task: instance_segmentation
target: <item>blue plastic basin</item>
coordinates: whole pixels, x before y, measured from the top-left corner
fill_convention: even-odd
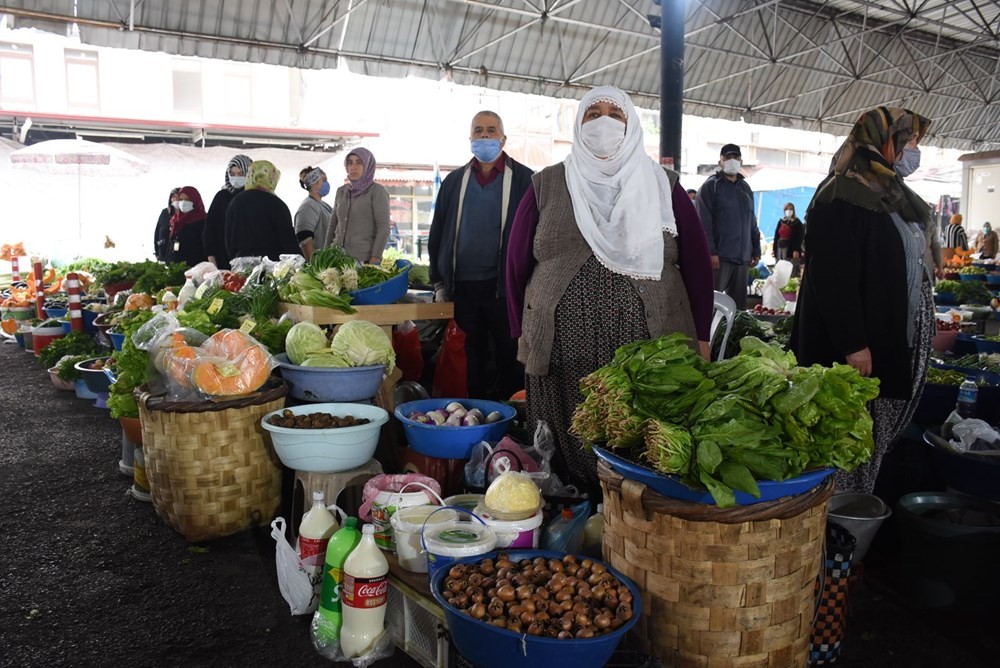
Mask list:
[[[993,341],[987,340],[979,336],[974,336],[977,352],[982,353],[1000,353],[1000,341]]]
[[[465,459],[469,458],[475,445],[482,441],[494,443],[500,441],[506,434],[511,420],[516,414],[516,409],[508,404],[489,400],[433,398],[413,401],[401,404],[396,408],[394,415],[402,423],[410,447],[417,452],[431,457],[451,459]],[[417,422],[408,418],[411,413],[419,411],[423,413],[442,408],[454,401],[460,402],[466,409],[478,408],[485,415],[498,410],[502,416],[501,420],[493,423],[474,426],[442,426]]]
[[[408,260],[396,260],[396,267],[402,269],[401,273],[387,281],[369,288],[353,291],[348,294],[352,297],[352,306],[375,305],[393,304],[406,294],[409,284],[409,271],[412,265]]]
[[[715,500],[708,491],[693,488],[683,483],[679,477],[660,473],[624,459],[599,447],[594,447],[595,454],[619,473],[628,478],[642,483],[663,496],[686,501],[715,505]],[[807,472],[784,481],[758,481],[760,499],[746,493],[735,489],[735,503],[742,506],[751,505],[803,493],[822,483],[834,471],[831,467]]]
[[[440,569],[433,574],[430,587],[432,594],[445,613],[446,622],[455,646],[465,659],[478,668],[553,668],[560,666],[579,668],[598,668],[606,665],[623,637],[637,622],[642,612],[642,596],[634,583],[605,562],[593,560],[606,566],[608,570],[627,586],[632,594],[633,617],[621,627],[605,635],[589,639],[558,639],[527,635],[506,630],[476,619],[455,609],[443,597],[441,590],[449,569]],[[538,557],[561,559],[565,554],[541,550],[507,551],[509,558],[515,562]],[[474,564],[487,557],[496,558],[498,552],[485,555],[458,559],[456,563]]]
[[[937,292],[934,296],[935,304],[946,306],[957,306],[958,302],[953,292]]]
[[[88,389],[87,385],[84,380],[81,378],[74,381],[74,387],[76,395],[78,398],[86,400],[92,400],[97,399],[98,394]]]
[[[107,334],[111,341],[113,348],[117,351],[121,351],[124,343],[125,335],[124,333],[109,331]]]
[[[68,311],[66,308],[52,307],[45,307],[45,311],[48,318],[60,318],[66,315]]]
[[[74,368],[81,373],[83,381],[86,385],[87,389],[96,394],[103,393],[107,393],[112,382],[105,373],[103,369],[92,369],[88,367],[96,361],[110,359],[107,357],[98,357],[82,361],[75,364]]]
[[[341,368],[325,367],[308,367],[292,364],[288,359],[286,354],[282,353],[273,357],[282,371],[282,376],[289,384],[289,393],[293,398],[310,402],[353,402],[369,400],[377,394],[385,372],[384,365]]]
[[[982,281],[986,280],[986,274],[964,274],[960,273],[959,276],[960,280],[965,281]]]

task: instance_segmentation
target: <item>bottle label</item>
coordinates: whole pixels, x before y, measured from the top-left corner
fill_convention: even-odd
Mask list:
[[[321,553],[325,555],[329,539],[313,539],[300,536],[299,541],[299,555],[301,560],[305,560],[316,555]]]
[[[344,575],[342,568],[332,566],[328,563],[326,564],[327,576],[323,578],[320,606],[332,613],[339,615],[342,610],[342,594]]]
[[[388,583],[387,575],[371,578],[355,577],[345,573],[343,583],[342,598],[344,605],[356,609],[371,609],[385,605],[387,601]]]

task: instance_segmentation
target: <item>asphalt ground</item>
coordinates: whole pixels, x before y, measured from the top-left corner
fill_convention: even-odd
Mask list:
[[[268,526],[193,546],[158,518],[152,506],[125,495],[130,483],[117,469],[122,447],[120,426],[101,408],[54,388],[36,360],[13,344],[0,345],[0,524],[0,666],[321,666],[329,663],[314,652],[309,639],[308,616],[292,618],[276,584],[273,541]],[[850,668],[898,666],[977,668],[996,665],[1000,641],[989,615],[930,612],[910,605],[897,575],[901,557],[892,539],[895,529],[890,521],[876,540],[860,582],[851,590],[848,632],[839,666]],[[398,650],[381,666],[416,666]],[[902,471],[915,467],[904,448],[896,451]],[[914,482],[900,475],[893,493]]]

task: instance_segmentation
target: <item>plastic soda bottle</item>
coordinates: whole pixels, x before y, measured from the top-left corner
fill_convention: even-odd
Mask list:
[[[361,541],[361,534],[357,528],[357,518],[348,517],[343,527],[330,538],[326,552],[320,601],[312,623],[312,639],[316,648],[322,650],[339,639],[342,623],[342,588],[344,577],[343,570],[346,559]]]
[[[956,410],[960,417],[967,419],[975,417],[978,394],[978,387],[972,378],[967,378],[959,387]]]
[[[575,554],[579,553],[582,549],[584,537],[583,526],[574,525],[574,511],[569,508],[564,508],[559,517],[553,519],[547,528],[543,536],[543,543],[544,549]]]
[[[587,519],[584,530],[583,553],[587,555],[600,559],[602,555],[603,534],[604,526],[603,504],[598,504],[596,514]]]
[[[313,504],[310,510],[304,514],[300,524],[298,546],[299,558],[310,566],[310,578],[319,595],[319,586],[322,580],[323,567],[329,539],[339,527],[334,516],[327,508],[325,504],[325,494],[318,490],[313,492]]]
[[[388,595],[388,562],[374,541],[375,526],[364,524],[361,542],[350,554],[344,564],[343,605],[343,624],[340,634],[340,645],[345,657],[351,658],[365,654],[383,631]]]
[[[186,304],[193,298],[196,292],[196,287],[192,278],[187,277],[183,286],[180,290],[177,296],[178,298],[178,308],[183,309]]]

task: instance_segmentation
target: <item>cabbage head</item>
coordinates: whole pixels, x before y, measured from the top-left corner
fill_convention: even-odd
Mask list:
[[[335,353],[329,348],[311,352],[301,364],[303,367],[322,367],[345,368],[352,367],[351,363]]]
[[[386,373],[391,373],[395,366],[395,355],[391,340],[379,326],[364,320],[352,320],[342,325],[334,335],[331,347],[334,354],[346,360],[353,366],[364,366],[382,364],[387,367]]]
[[[301,322],[294,325],[287,333],[285,343],[286,351],[289,361],[294,364],[299,365],[312,353],[327,347],[326,335],[318,325],[308,322]]]

